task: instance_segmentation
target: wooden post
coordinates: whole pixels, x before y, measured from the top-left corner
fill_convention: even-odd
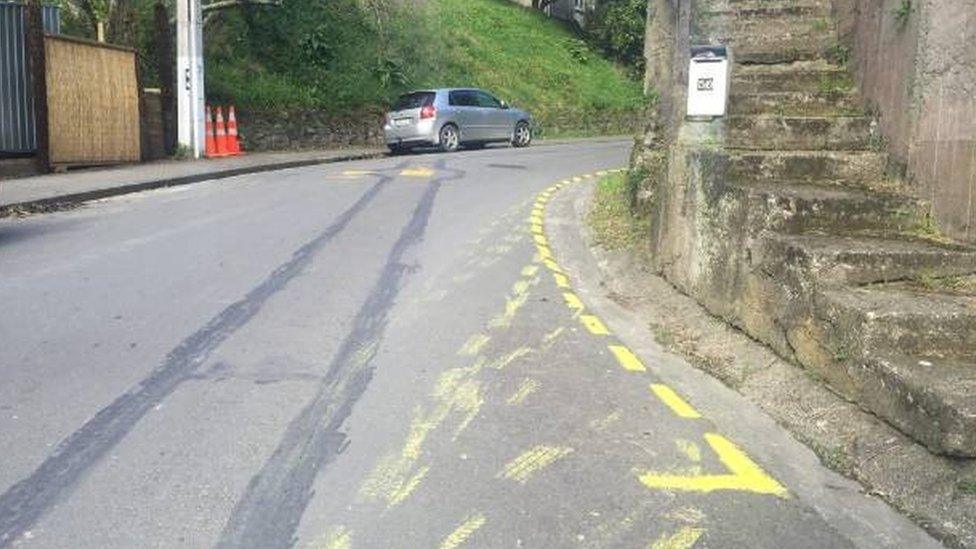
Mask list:
[[[46,68],[46,63],[42,5],[40,0],[30,0],[27,5],[27,22],[25,42],[26,50],[29,61],[29,69],[32,85],[35,125],[35,133],[37,146],[36,159],[38,169],[42,174],[51,171],[49,148],[49,137]]]

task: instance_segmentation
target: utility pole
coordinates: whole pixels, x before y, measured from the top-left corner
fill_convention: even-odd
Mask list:
[[[177,119],[178,141],[189,150],[194,158],[199,158],[204,154],[205,134],[205,102],[204,79],[203,44],[202,31],[203,27],[202,6],[200,0],[176,0],[177,82],[175,92],[177,96]]]

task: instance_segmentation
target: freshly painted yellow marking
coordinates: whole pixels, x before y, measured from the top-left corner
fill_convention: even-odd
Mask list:
[[[646,368],[639,358],[627,347],[620,345],[609,345],[608,348],[613,353],[621,367],[628,371],[641,372],[646,371]]]
[[[347,176],[362,176],[374,174],[375,172],[367,170],[346,170],[342,172],[342,175]]]
[[[558,287],[563,288],[569,288],[570,286],[568,277],[563,274],[556,272],[558,273],[553,273],[554,278],[556,283]]]
[[[579,311],[583,309],[584,307],[583,303],[575,293],[571,292],[564,292],[563,296],[566,303],[569,308]]]
[[[548,246],[548,241],[544,235],[539,234],[535,234],[533,238],[536,243],[540,245],[547,246]]]
[[[537,250],[543,259],[552,259],[552,253],[549,247],[544,245],[537,245]]]
[[[582,178],[578,176],[572,178],[572,182],[581,182],[582,180]]]
[[[702,417],[700,413],[695,408],[689,404],[668,386],[661,384],[651,384],[650,388],[653,393],[678,416],[687,419],[698,419]]]
[[[450,534],[440,544],[439,549],[456,549],[462,546],[468,539],[474,533],[485,524],[486,520],[482,514],[477,514],[468,517]]]
[[[601,177],[606,175],[609,173],[605,170],[601,170],[596,172],[596,175]]]
[[[524,277],[531,277],[535,276],[538,272],[539,268],[537,265],[530,265],[532,264],[524,266],[520,273]]]
[[[531,215],[529,219],[532,224],[536,224],[541,225],[543,224],[543,220],[542,216],[533,214],[534,215]]]
[[[559,273],[564,272],[560,265],[551,259],[544,258],[543,261],[547,268],[554,272]]]
[[[582,176],[585,179],[591,179],[593,176],[593,174],[586,174]]]
[[[537,207],[534,207],[531,213],[535,216],[544,217],[544,208],[536,206]]]
[[[322,549],[352,549],[351,538],[352,532],[343,526],[339,526],[330,530],[322,546]]]
[[[725,466],[729,469],[730,473],[719,475],[703,475],[687,476],[664,474],[649,472],[639,476],[639,480],[649,488],[683,491],[708,492],[719,490],[733,490],[787,497],[787,489],[768,475],[738,447],[723,436],[713,433],[705,433],[705,439]]]
[[[559,187],[556,185],[552,185],[546,189],[547,192],[552,193],[556,191]]]
[[[520,384],[514,393],[506,399],[506,403],[513,406],[522,403],[528,396],[537,391],[540,385],[538,381],[531,378],[525,378]]]
[[[497,474],[495,478],[505,478],[525,484],[533,474],[543,469],[572,452],[573,448],[539,445],[523,453],[507,464],[502,471]]]
[[[567,185],[571,183],[572,181],[569,179],[564,179],[558,184],[561,185]]]
[[[480,333],[471,336],[462,346],[459,350],[457,354],[472,356],[478,354],[483,347],[487,344],[490,339],[490,336]]]
[[[580,320],[585,327],[594,335],[609,335],[609,331],[601,320],[596,315],[581,315]]]
[[[656,541],[649,545],[648,549],[691,549],[699,539],[705,532],[704,528],[700,528],[689,526],[684,526],[673,534],[662,534]]]
[[[533,223],[531,226],[531,230],[533,234],[538,234],[540,235],[544,233],[544,230],[542,225]]]
[[[398,173],[402,176],[409,177],[429,177],[434,175],[434,170],[424,167],[416,167],[414,168],[406,168]]]

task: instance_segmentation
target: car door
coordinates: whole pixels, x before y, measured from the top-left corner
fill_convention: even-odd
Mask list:
[[[486,92],[480,90],[476,92],[478,104],[482,112],[485,139],[492,140],[504,140],[509,139],[513,128],[510,122],[510,117],[508,111],[504,109],[500,101]]]
[[[482,114],[477,102],[477,98],[472,90],[453,90],[448,93],[449,105],[454,111],[456,119],[460,127],[461,138],[465,141],[475,141],[485,139],[481,119]]]

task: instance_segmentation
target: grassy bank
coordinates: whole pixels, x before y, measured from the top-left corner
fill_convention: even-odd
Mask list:
[[[587,135],[625,131],[643,102],[640,84],[588,47],[564,27],[536,12],[503,0],[331,0],[327,2],[293,0],[275,8],[252,8],[221,14],[207,33],[208,89],[215,100],[231,101],[250,109],[320,109],[335,112],[382,109],[398,94],[411,89],[450,86],[478,86],[491,90],[506,101],[534,112],[545,135]]]
[[[628,180],[628,173],[624,172],[609,175],[598,181],[595,191],[591,208],[587,220],[596,243],[607,250],[637,250],[646,245],[650,227],[650,219],[648,215],[637,216],[633,214],[631,207],[631,192]]]

